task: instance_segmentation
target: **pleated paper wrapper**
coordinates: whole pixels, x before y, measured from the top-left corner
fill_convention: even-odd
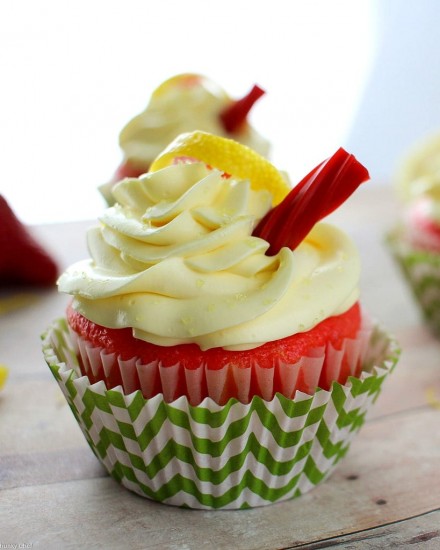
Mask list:
[[[255,395],[246,405],[233,398],[221,406],[208,396],[197,406],[191,405],[185,395],[168,403],[161,394],[146,399],[139,390],[125,394],[121,385],[108,390],[103,380],[91,384],[88,376],[82,376],[66,322],[62,319],[52,325],[42,339],[45,359],[65,396],[92,450],[111,476],[128,489],[142,496],[171,505],[201,509],[236,509],[262,506],[300,496],[325,480],[348,450],[353,438],[364,422],[366,413],[379,395],[382,384],[396,364],[399,354],[398,344],[378,327],[374,327],[363,355],[362,372],[356,377],[350,376],[345,384],[334,382],[329,391],[319,389],[309,393],[297,391],[291,399],[278,393],[269,401]]]
[[[331,344],[310,349],[307,355],[292,364],[273,356],[271,368],[260,366],[257,361],[251,362],[244,367],[231,361],[220,368],[210,368],[203,363],[190,368],[179,363],[165,366],[157,359],[145,365],[137,356],[123,359],[115,353],[110,353],[101,347],[97,347],[69,328],[71,343],[79,362],[80,373],[88,377],[91,384],[103,379],[108,390],[120,385],[124,393],[128,394],[139,389],[146,399],[162,393],[166,402],[172,402],[183,395],[187,396],[191,405],[199,405],[205,397],[210,397],[217,403],[223,405],[231,398],[235,398],[242,403],[248,403],[255,394],[268,401],[272,400],[277,391],[286,397],[293,398],[296,392],[313,393],[317,386],[328,390],[334,380],[344,384],[349,376],[359,376],[372,331],[372,320],[363,312],[361,325],[354,338],[346,338],[337,350]]]

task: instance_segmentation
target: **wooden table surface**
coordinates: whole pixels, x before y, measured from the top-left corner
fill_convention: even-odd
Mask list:
[[[68,299],[55,291],[25,292],[18,289],[2,294],[0,317],[0,362],[10,367],[10,376],[0,396],[0,547],[43,548],[218,549],[355,548],[440,548],[440,345],[421,324],[410,294],[383,243],[384,232],[392,225],[397,210],[390,190],[382,185],[363,186],[332,218],[353,236],[360,250],[363,264],[362,303],[399,341],[403,350],[399,364],[384,386],[382,393],[349,451],[330,479],[299,499],[247,511],[196,511],[171,507],[136,496],[108,477],[89,448],[42,356],[39,336],[52,320],[62,315]],[[85,229],[92,223],[78,222],[34,228],[38,236],[55,254],[63,267],[86,256]]]

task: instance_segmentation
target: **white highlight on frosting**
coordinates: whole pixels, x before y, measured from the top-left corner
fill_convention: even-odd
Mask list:
[[[328,224],[318,223],[295,251],[284,248],[274,256],[266,255],[269,243],[252,235],[253,228],[271,207],[271,195],[265,191],[254,191],[247,180],[225,179],[219,171],[209,169],[202,163],[173,165],[138,178],[122,180],[114,189],[116,204],[106,210],[100,220],[101,225],[88,231],[88,243],[91,259],[74,264],[59,279],[59,290],[74,295],[73,307],[90,320],[111,328],[132,327],[135,337],[164,346],[195,342],[202,348],[247,349],[300,332],[308,331],[325,318],[345,312],[359,297],[360,258],[353,243],[343,232]]]

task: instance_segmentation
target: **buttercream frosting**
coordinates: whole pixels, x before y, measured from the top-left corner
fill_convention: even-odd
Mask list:
[[[359,297],[360,263],[358,253],[351,239],[340,230],[327,223],[318,223],[300,245],[293,251],[286,247],[273,256],[266,255],[269,243],[252,235],[253,229],[271,207],[271,196],[268,191],[251,189],[249,181],[226,178],[221,172],[198,163],[175,164],[135,179],[124,179],[114,187],[115,205],[107,209],[100,218],[100,225],[90,229],[87,236],[90,258],[79,262],[68,268],[58,281],[60,291],[74,295],[73,307],[91,321],[110,328],[132,327],[134,336],[155,344],[167,346],[185,343],[196,343],[202,348],[248,349],[312,328],[325,318],[345,312]]]

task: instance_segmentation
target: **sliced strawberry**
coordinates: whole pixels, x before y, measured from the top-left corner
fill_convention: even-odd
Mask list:
[[[240,127],[244,124],[249,113],[255,103],[265,92],[264,90],[255,84],[248,94],[241,99],[233,101],[226,109],[221,112],[219,116],[224,128],[227,132],[232,133],[240,129]]]
[[[340,148],[334,155],[314,168],[301,182],[294,187],[281,203],[267,213],[254,230],[253,235],[263,238],[270,243],[269,254],[276,254],[282,247],[286,246],[294,250],[307,235],[316,223],[338,208],[361,184],[370,178],[367,169],[357,161],[355,157]]]
[[[17,218],[2,195],[0,195],[0,284],[21,284],[45,286],[53,285],[56,281],[58,274],[58,267],[52,258],[33,237],[30,232]]]

